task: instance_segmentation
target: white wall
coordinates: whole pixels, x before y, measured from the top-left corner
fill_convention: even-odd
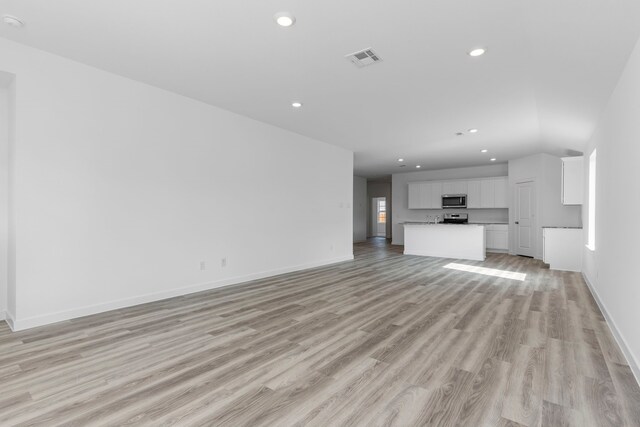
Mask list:
[[[367,237],[367,180],[363,177],[353,176],[353,183],[353,241],[358,242],[365,241]]]
[[[515,191],[516,183],[531,179],[536,181],[535,238],[535,258],[542,259],[542,228],[546,226],[564,226],[577,227],[581,226],[581,206],[566,206],[561,203],[561,191],[562,163],[559,157],[546,154],[539,154],[509,161],[508,167],[509,185],[509,218],[510,252],[515,254],[516,236],[514,223],[515,219]]]
[[[15,184],[15,164],[14,160],[15,154],[16,124],[16,110],[15,106],[16,90],[16,84],[15,77],[13,74],[7,90],[8,96],[8,128],[9,132],[8,143],[8,226],[7,278],[7,319],[14,319],[16,311],[16,297],[17,293],[16,284],[16,236],[14,202],[15,194],[14,190]]]
[[[386,238],[392,238],[392,223],[394,214],[392,204],[392,193],[391,182],[385,181],[367,181],[367,195],[368,199],[367,204],[367,236],[373,236],[377,235],[373,227],[376,225],[372,219],[374,216],[371,199],[378,197],[385,197],[386,201],[387,213],[386,234]]]
[[[24,46],[0,39],[0,69],[16,75],[15,111],[16,115],[13,182],[16,243],[16,301],[14,325],[17,329],[278,273],[352,258],[352,217],[353,153],[177,95]],[[221,258],[227,259],[227,267],[221,267]],[[203,260],[207,269],[199,269]]]
[[[9,237],[8,222],[8,207],[9,201],[8,190],[9,186],[8,181],[8,170],[9,164],[8,160],[9,118],[9,94],[7,88],[0,86],[0,320],[5,318],[7,308],[8,290],[8,241]]]
[[[640,42],[635,48],[613,94],[585,151],[585,164],[588,165],[588,158],[593,149],[597,149],[596,245],[595,252],[584,249],[583,270],[594,291],[617,338],[635,372],[636,378],[640,380],[640,334],[637,329],[640,324],[640,285],[638,264],[640,233],[640,222],[636,218],[640,210],[640,131],[638,124],[640,113]],[[583,209],[585,227],[587,223],[588,202]],[[585,188],[588,188],[588,167],[585,167]]]
[[[470,221],[487,222],[491,221],[502,222],[508,222],[507,209],[468,209],[442,210],[408,209],[408,183],[418,181],[479,178],[484,177],[507,176],[507,164],[498,164],[485,166],[448,169],[440,170],[400,173],[392,175],[393,198],[393,208],[394,212],[393,223],[393,240],[391,244],[404,245],[404,230],[401,224],[406,221],[425,221],[428,215],[441,215],[445,212],[468,213]]]

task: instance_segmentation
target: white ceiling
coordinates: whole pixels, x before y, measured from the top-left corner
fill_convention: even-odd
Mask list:
[[[157,86],[355,151],[355,174],[370,177],[414,169],[417,163],[428,169],[487,164],[493,155],[501,161],[542,151],[559,154],[583,148],[640,34],[640,1],[636,0],[412,0],[324,0],[320,1],[268,0],[0,0],[0,14],[14,14],[27,24],[20,30],[0,24],[0,36]],[[359,70],[344,55],[371,46],[385,61]],[[296,15],[296,26],[286,29],[274,24],[273,14],[286,10]],[[488,53],[473,59],[465,53],[476,46],[487,46]],[[475,135],[454,136],[470,128],[480,129]],[[296,111],[289,104],[298,99],[305,105]],[[400,170],[396,158],[405,157],[407,166]],[[480,154],[482,147],[490,150],[488,154]]]

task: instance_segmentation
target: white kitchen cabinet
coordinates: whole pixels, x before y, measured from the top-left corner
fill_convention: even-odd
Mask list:
[[[442,184],[442,188],[443,194],[451,195],[452,194],[467,194],[467,180],[456,180],[454,181],[444,181]]]
[[[428,209],[431,198],[431,187],[430,183],[426,182],[409,182],[408,203],[408,209]]]
[[[455,182],[453,181],[446,181],[442,183],[442,188],[443,194],[457,194],[455,191],[454,186],[455,188]]]
[[[502,251],[506,251],[509,249],[508,228],[508,224],[492,224],[485,226],[486,232],[486,246],[487,250]]]
[[[480,181],[480,191],[481,195],[480,204],[480,208],[508,208],[508,202],[507,197],[508,189],[507,191],[508,183],[506,177],[498,177],[494,178],[489,178]]]
[[[580,272],[582,267],[583,230],[579,228],[543,228],[543,261],[548,264],[552,270],[576,271]]]
[[[480,208],[495,208],[495,182],[491,179],[486,179],[481,181],[481,197]]]
[[[499,177],[497,178],[493,178],[494,184],[494,208],[508,208],[508,177]]]
[[[443,187],[442,182],[435,181],[431,183],[431,199],[429,205],[431,209],[442,209],[442,201]]]
[[[467,208],[481,208],[481,180],[468,180],[467,183]]]
[[[441,190],[442,186],[440,182],[430,182],[412,182],[408,183],[408,209],[441,209]]]
[[[420,182],[409,182],[408,185],[408,209],[421,209],[421,203]]]
[[[584,183],[583,167],[584,169],[584,161],[583,157],[566,157],[562,159],[562,188],[561,192],[562,204],[567,205],[579,205],[583,204]]]
[[[442,209],[442,195],[449,194],[467,194],[467,207],[471,209],[486,208],[508,208],[507,199],[507,177],[494,177],[492,178],[481,178],[466,180],[436,181],[428,181],[412,182],[408,183],[408,209]]]

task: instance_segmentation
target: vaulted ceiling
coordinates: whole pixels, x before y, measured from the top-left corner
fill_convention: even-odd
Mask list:
[[[419,163],[425,169],[488,164],[492,156],[499,162],[537,152],[561,154],[582,150],[640,34],[640,2],[636,0],[429,0],[425,1],[337,0],[307,1],[275,0],[0,0],[0,14],[16,15],[27,24],[21,29],[0,25],[0,36],[196,99],[355,151],[355,174],[370,177],[411,170]],[[362,69],[355,66],[343,56],[371,46],[384,60]],[[297,24],[286,29],[275,24],[273,15],[284,10],[294,14]],[[466,53],[476,47],[486,47],[486,55],[474,58]],[[303,108],[292,109],[291,101],[303,102]],[[407,167],[400,168],[399,157]]]

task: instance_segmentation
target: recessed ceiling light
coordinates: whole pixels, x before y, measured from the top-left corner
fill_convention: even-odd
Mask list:
[[[23,27],[24,23],[17,18],[13,16],[9,15],[3,15],[2,19],[5,24],[15,27]]]
[[[295,108],[299,108],[302,107],[303,104],[300,102],[292,102],[291,106]]]
[[[496,162],[496,158],[491,158],[490,161],[494,162],[495,160]]]
[[[403,158],[399,158],[398,161],[398,162],[402,162],[405,160]]]
[[[276,14],[275,13],[274,18],[277,24],[283,27],[289,27],[295,24],[295,18],[293,15],[288,12],[280,12]]]
[[[476,48],[468,52],[469,55],[473,57],[477,57],[482,55],[486,53],[486,49],[482,48]]]
[[[485,153],[489,151],[487,149],[483,149],[482,148],[481,153]]]
[[[421,165],[416,165],[416,168],[419,168],[417,169],[421,168]]]
[[[467,131],[470,133],[477,133],[478,131],[478,129],[474,128],[470,129]]]
[[[456,134],[454,135],[458,136],[462,136],[465,134],[461,132],[456,132]]]

